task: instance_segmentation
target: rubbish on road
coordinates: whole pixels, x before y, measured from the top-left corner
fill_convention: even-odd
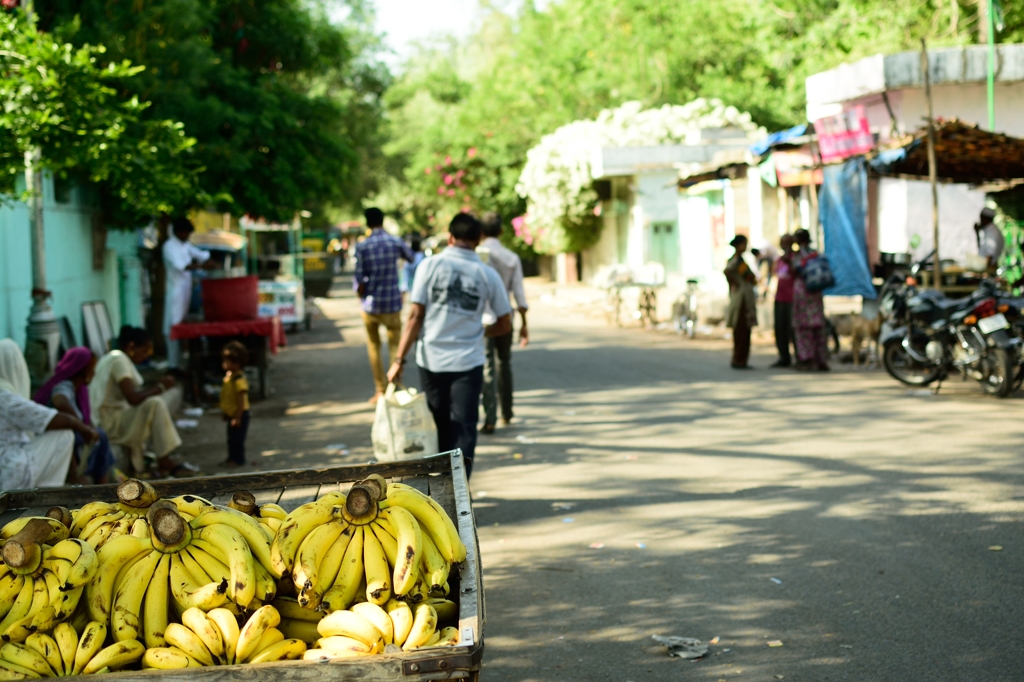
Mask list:
[[[591,549],[601,549],[605,547],[604,543],[597,542],[589,545],[590,550]]]
[[[773,676],[776,679],[784,679],[784,675],[778,674],[777,674]]]
[[[840,643],[840,648],[848,649],[852,649],[854,648],[853,645],[841,644]]]
[[[639,542],[635,544],[636,547],[642,549],[646,548],[646,547],[645,543]]]
[[[684,659],[698,659],[706,656],[709,650],[709,645],[701,640],[694,638],[671,636],[652,635],[652,639],[668,648],[668,656]]]
[[[575,519],[570,517],[566,517],[561,520],[565,523],[572,523],[576,520]]]
[[[638,455],[632,454],[629,454],[625,455],[624,459],[628,461],[633,461],[638,460]]]
[[[523,459],[524,455],[521,453],[516,453],[512,455],[513,460],[514,459]]]
[[[347,444],[343,443],[339,443],[335,444],[329,444],[324,447],[325,451],[331,453],[347,449]]]
[[[720,636],[716,636],[709,641],[709,644],[714,645],[718,644],[720,640]]]
[[[772,640],[767,642],[768,647],[782,647],[784,643],[780,640]]]
[[[197,428],[199,424],[198,420],[192,419],[179,419],[175,421],[175,426],[179,429],[190,429]]]
[[[925,397],[933,395],[933,391],[930,389],[909,389],[906,394],[912,397]]]
[[[519,435],[516,437],[516,441],[526,444],[532,444],[536,442],[535,440],[529,438],[524,435]]]
[[[774,583],[780,585],[782,585],[782,581],[779,579],[774,577],[770,577],[769,580]]]
[[[1002,551],[1003,547],[1000,545],[994,545],[987,548],[991,551]]]
[[[198,418],[203,416],[204,412],[203,407],[190,407],[182,410],[182,414],[186,417],[191,418]]]
[[[577,503],[565,502],[552,502],[552,508],[556,510],[568,510],[573,508]]]
[[[564,414],[568,416],[575,416],[576,412],[572,410],[568,410],[570,411],[565,411]]]
[[[488,496],[488,493],[485,491],[480,491],[473,496],[479,498],[484,498]]]

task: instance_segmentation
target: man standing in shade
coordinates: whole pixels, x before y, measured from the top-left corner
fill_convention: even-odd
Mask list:
[[[368,208],[364,213],[367,227],[371,229],[371,234],[356,246],[355,257],[356,261],[353,285],[361,301],[362,315],[366,331],[368,356],[377,391],[369,401],[372,405],[384,394],[387,384],[380,354],[381,349],[380,326],[385,327],[387,333],[390,359],[394,361],[402,326],[401,320],[402,298],[399,286],[398,263],[400,258],[412,263],[415,256],[404,241],[387,233],[383,228],[384,213],[379,208]]]
[[[488,435],[495,431],[499,401],[503,425],[508,425],[513,417],[513,384],[511,362],[513,331],[511,327],[506,335],[487,338],[483,390],[484,424],[480,432]],[[507,293],[514,297],[521,320],[519,339],[520,347],[526,347],[529,339],[526,317],[527,305],[523,284],[523,270],[520,258],[502,244],[499,239],[502,232],[502,219],[497,213],[490,213],[484,217],[482,229],[484,238],[478,250],[482,260],[496,270],[501,278]],[[485,311],[483,323],[489,325],[497,321],[493,313],[488,307]]]
[[[165,268],[165,302],[163,332],[165,333],[169,368],[175,369],[180,367],[181,357],[180,341],[171,341],[169,332],[173,326],[182,322],[188,314],[192,292],[192,271],[199,269],[209,260],[210,254],[192,244],[189,240],[195,228],[190,220],[184,217],[176,217],[172,223],[172,234],[162,246],[162,256]]]
[[[417,343],[416,361],[420,369],[421,384],[437,426],[440,451],[461,448],[467,466],[467,476],[471,473],[477,437],[477,425],[485,359],[485,339],[510,334],[512,326],[508,292],[496,271],[483,263],[475,251],[481,239],[481,224],[470,214],[460,213],[451,221],[447,248],[438,255],[424,260],[417,270],[411,296],[411,311],[398,348],[397,358],[388,371],[388,380],[395,383],[401,376],[406,354]],[[485,306],[490,306],[497,321],[485,328],[482,323]]]

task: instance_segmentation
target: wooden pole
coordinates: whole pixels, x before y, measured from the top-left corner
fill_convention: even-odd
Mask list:
[[[939,245],[939,220],[937,178],[937,165],[935,147],[935,137],[933,107],[933,103],[930,84],[929,63],[926,40],[921,38],[921,69],[924,81],[928,111],[927,128],[927,147],[929,171],[929,180],[931,185],[934,253],[933,287],[941,293],[942,289],[942,281]]]

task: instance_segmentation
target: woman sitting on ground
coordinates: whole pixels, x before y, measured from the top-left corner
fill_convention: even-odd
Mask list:
[[[2,339],[0,343],[0,490],[13,490],[40,487],[58,487],[64,485],[70,470],[76,433],[81,435],[84,442],[94,442],[99,438],[95,429],[76,418],[29,400],[30,384],[29,372],[20,348],[11,339]]]
[[[198,470],[195,466],[174,460],[170,455],[182,442],[173,422],[167,402],[163,399],[175,383],[172,377],[166,375],[154,386],[145,389],[143,378],[135,367],[151,357],[153,351],[151,335],[141,328],[123,326],[118,337],[118,348],[101,358],[89,387],[90,402],[98,414],[97,424],[107,432],[110,443],[128,448],[131,465],[137,475],[146,469],[145,458],[146,444],[150,442],[157,459],[158,474],[165,476],[186,477],[195,475]]]
[[[54,408],[87,424],[92,424],[88,385],[95,372],[96,358],[87,347],[74,347],[66,352],[55,369],[54,374],[36,393],[33,398],[39,404]],[[75,436],[75,465],[70,480],[77,483],[88,484],[110,483],[114,474],[114,458],[106,433],[101,429],[97,429],[98,439],[93,445],[86,460],[84,471],[77,457],[80,448],[86,444],[80,433]]]

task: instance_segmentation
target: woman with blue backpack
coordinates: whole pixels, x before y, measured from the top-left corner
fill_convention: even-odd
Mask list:
[[[804,229],[798,229],[793,236],[798,250],[794,257],[797,276],[794,283],[793,302],[793,321],[798,363],[793,368],[799,371],[829,371],[826,329],[822,291],[834,282],[828,261],[810,247],[810,233]]]

